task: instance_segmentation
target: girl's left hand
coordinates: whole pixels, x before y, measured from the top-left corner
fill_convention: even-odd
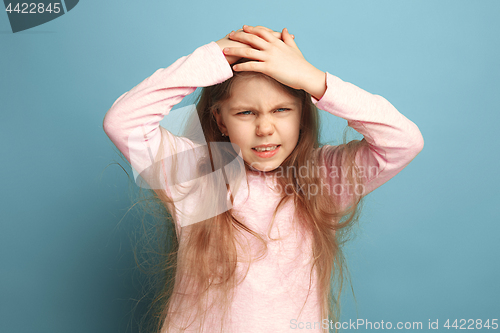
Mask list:
[[[293,38],[285,27],[281,34],[281,39],[277,38],[268,28],[257,26],[259,27],[245,26],[242,31],[233,32],[229,35],[229,39],[250,45],[252,48],[230,47],[224,48],[223,53],[228,56],[236,56],[256,60],[242,63],[233,66],[233,70],[238,71],[253,71],[265,74],[286,85],[296,89],[303,89],[319,100],[323,95],[326,90],[326,80],[325,73],[319,70],[309,63],[303,56],[296,44]]]

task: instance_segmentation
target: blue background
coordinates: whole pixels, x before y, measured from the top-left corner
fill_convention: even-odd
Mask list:
[[[347,252],[357,303],[347,293],[342,320],[361,318],[375,322],[421,321],[426,329],[429,319],[442,325],[446,319],[491,319],[500,317],[500,274],[499,171],[499,141],[496,133],[500,117],[500,2],[496,0],[466,1],[423,0],[281,1],[220,2],[214,1],[108,1],[82,1],[70,12],[46,24],[13,35],[6,14],[0,14],[0,117],[2,188],[0,200],[0,332],[42,333],[83,332],[136,332],[135,318],[144,312],[143,302],[133,311],[141,294],[140,277],[133,260],[133,232],[138,221],[137,213],[125,214],[131,205],[128,178],[115,161],[123,164],[101,127],[105,113],[122,93],[126,92],[161,67],[166,67],[179,58],[245,24],[267,26],[277,31],[287,26],[307,59],[317,67],[385,98],[421,129],[426,147],[405,170],[367,197],[357,238],[350,245]],[[325,118],[326,140],[338,140],[346,121]]]

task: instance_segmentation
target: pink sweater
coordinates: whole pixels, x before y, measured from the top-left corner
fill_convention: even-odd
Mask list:
[[[308,297],[311,261],[311,238],[294,228],[294,205],[290,201],[277,215],[270,233],[272,238],[280,236],[280,240],[268,242],[268,252],[264,258],[253,262],[244,281],[236,289],[227,332],[239,333],[272,332],[324,332],[324,322],[320,312],[313,275],[312,293]],[[155,73],[117,99],[105,117],[103,125],[105,132],[139,174],[150,166],[162,139],[159,123],[176,104],[198,87],[204,87],[223,82],[232,76],[232,71],[218,45],[212,42],[197,49],[190,55],[181,58],[167,68],[158,69]],[[348,121],[348,125],[363,135],[369,146],[357,153],[357,164],[367,169],[374,167],[378,172],[369,176],[366,185],[367,193],[382,185],[408,165],[423,148],[423,138],[417,126],[400,113],[383,97],[371,94],[327,72],[327,89],[320,101],[313,100],[319,108]],[[256,173],[249,172],[240,192],[234,193],[233,213],[256,232],[267,235],[273,213],[281,196],[273,189],[273,180]],[[175,142],[176,151],[185,151],[198,145],[188,139],[167,134],[166,138]],[[322,156],[327,166],[332,166],[337,146],[327,146]],[[188,204],[194,205],[196,201],[187,201],[175,208],[181,217]],[[176,222],[177,235],[181,237],[184,224],[179,216]],[[208,326],[203,332],[216,332],[216,328]],[[169,145],[165,145],[165,155],[170,156]],[[333,176],[328,181],[333,184],[337,180]]]

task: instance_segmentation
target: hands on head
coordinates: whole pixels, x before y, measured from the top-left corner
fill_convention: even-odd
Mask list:
[[[235,47],[248,48],[252,48],[252,46],[242,42],[236,40],[230,39],[230,35],[232,36],[235,31],[233,31],[224,37],[216,42],[220,47],[222,51],[225,48]],[[227,60],[231,65],[238,61],[242,57],[234,55],[234,56],[229,55],[225,55]],[[282,33],[271,30],[271,29],[259,26],[258,28],[262,28],[266,30],[278,39],[282,39]],[[235,32],[244,32],[244,28],[237,30]],[[295,37],[291,34],[292,38]]]
[[[265,27],[259,26],[254,27],[245,25],[242,29],[232,32],[217,42],[223,51],[229,64],[233,64],[241,58],[247,58],[251,61],[237,64],[233,66],[233,71],[251,71],[260,72],[267,75],[284,84],[296,89],[302,89],[308,92],[317,99],[321,98],[326,90],[326,84],[325,73],[317,69],[306,60],[297,46],[294,40],[294,36],[290,34],[286,28],[280,33]]]

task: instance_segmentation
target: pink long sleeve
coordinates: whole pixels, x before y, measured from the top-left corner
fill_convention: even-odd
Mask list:
[[[367,194],[383,184],[393,177],[411,162],[423,148],[423,138],[417,126],[403,115],[389,102],[382,96],[372,94],[327,72],[327,89],[323,97],[315,104],[319,108],[348,121],[348,125],[364,136],[368,144],[357,152],[356,159],[357,165],[364,169],[365,183],[364,194]],[[326,165],[333,169],[337,167],[334,163],[339,146],[327,146],[323,151],[323,157]],[[340,174],[350,170],[329,170],[327,174]],[[338,177],[333,177],[329,181],[334,184]]]
[[[159,123],[170,111],[173,106],[177,104],[187,95],[195,91],[197,87],[203,87],[220,83],[233,76],[232,71],[220,48],[214,41],[198,48],[191,54],[179,59],[169,67],[159,69],[135,87],[118,98],[106,114],[103,123],[103,127],[106,134],[127,159],[139,174],[148,167],[152,165],[160,144],[161,136]],[[184,138],[170,136],[172,140],[178,145],[181,152],[183,147],[193,144]]]

